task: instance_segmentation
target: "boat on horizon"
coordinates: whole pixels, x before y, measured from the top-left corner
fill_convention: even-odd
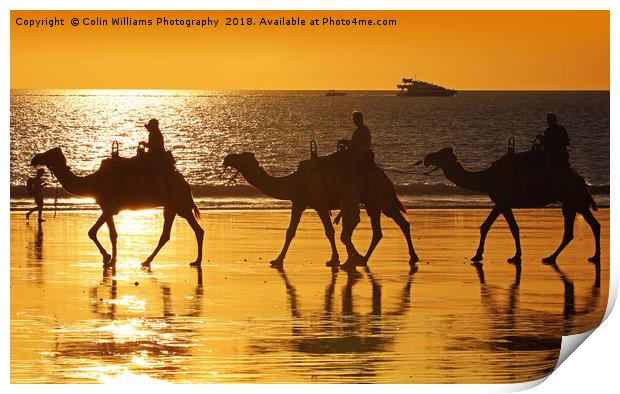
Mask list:
[[[415,79],[403,78],[401,83],[396,86],[401,89],[397,94],[397,96],[408,97],[447,97],[454,96],[457,92],[456,90],[448,89],[438,85]]]
[[[329,90],[326,94],[326,96],[330,97],[331,96],[344,96],[348,93],[342,92],[338,92],[334,90]]]

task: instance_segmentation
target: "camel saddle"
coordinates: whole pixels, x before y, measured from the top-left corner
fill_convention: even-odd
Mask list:
[[[344,177],[347,175],[352,152],[346,149],[342,149],[325,156],[312,155],[311,159],[301,161],[298,166],[298,170],[303,171],[319,171]],[[364,172],[374,165],[374,154],[372,150],[368,150],[358,164],[357,168],[360,172]]]
[[[490,170],[504,174],[505,182],[501,184],[501,189],[511,192],[517,200],[527,200],[533,190],[540,190],[546,196],[554,196],[550,199],[561,199],[565,192],[570,188],[572,184],[586,182],[568,163],[558,163],[547,157],[543,149],[533,149],[528,151],[515,153],[510,151],[492,164]]]
[[[139,153],[135,156],[131,157],[123,157],[113,152],[112,157],[102,160],[100,171],[105,172],[112,171],[122,175],[143,176],[156,178],[167,175],[176,171],[175,164],[176,161],[173,156],[170,150],[160,153]]]
[[[325,156],[311,155],[311,158],[300,162],[298,166],[298,171],[305,173],[309,175],[315,173],[321,174],[324,189],[330,191],[330,194],[337,198],[339,186],[347,182],[351,179],[355,185],[360,198],[363,199],[367,193],[368,187],[368,182],[365,174],[371,167],[375,166],[374,157],[372,150],[365,152],[365,156],[358,160],[355,173],[350,175],[351,168],[350,161],[352,160],[350,151],[346,149],[341,149]]]

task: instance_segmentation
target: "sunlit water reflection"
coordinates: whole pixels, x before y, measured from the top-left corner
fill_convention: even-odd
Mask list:
[[[102,269],[97,251],[86,234],[97,213],[62,213],[41,227],[24,225],[23,213],[11,214],[11,382],[97,382],[194,382],[511,382],[537,379],[549,373],[556,364],[561,336],[595,328],[606,308],[609,268],[609,210],[601,210],[597,215],[603,226],[603,261],[599,269],[585,261],[593,246],[587,225],[578,219],[575,240],[559,260],[558,266],[544,266],[537,261],[558,243],[562,217],[557,209],[517,211],[523,240],[524,264],[516,267],[503,262],[511,255],[512,241],[504,223],[498,223],[489,236],[485,264],[472,267],[467,259],[476,247],[478,225],[487,214],[478,210],[415,210],[410,213],[415,244],[422,259],[417,270],[409,271],[404,240],[393,223],[384,222],[384,237],[369,267],[355,272],[332,272],[323,265],[330,252],[319,219],[310,213],[305,214],[282,271],[269,268],[267,262],[278,253],[289,218],[286,211],[221,211],[204,213],[201,223],[206,230],[205,262],[199,271],[188,266],[194,252],[194,236],[185,222],[176,222],[169,242],[148,271],[139,266],[157,242],[162,221],[159,211],[119,214],[119,261],[115,269]],[[368,243],[370,226],[365,218],[354,240],[361,245]]]
[[[377,161],[386,167],[401,170],[389,174],[407,207],[486,206],[489,198],[455,189],[443,176],[426,176],[413,165],[427,154],[447,146],[454,146],[457,154],[466,167],[473,170],[486,168],[506,152],[508,137],[515,136],[518,151],[529,150],[534,137],[544,131],[546,112],[555,111],[571,136],[571,160],[577,170],[594,189],[599,205],[609,205],[609,92],[462,92],[448,99],[439,97],[397,98],[394,91],[355,91],[341,97],[327,97],[320,91],[182,91],[160,90],[137,91],[99,90],[12,90],[11,94],[10,157],[12,209],[24,209],[32,204],[23,187],[32,170],[29,163],[34,154],[60,146],[73,170],[81,176],[95,171],[110,154],[113,141],[119,141],[122,156],[135,156],[137,144],[148,137],[143,125],[152,117],[159,118],[167,149],[171,149],[177,161],[176,166],[192,186],[200,207],[235,208],[284,208],[287,203],[262,196],[241,179],[238,185],[226,188],[218,177],[226,153],[252,151],[267,171],[279,177],[294,171],[300,160],[308,159],[310,140],[316,140],[320,155],[334,152],[337,139],[349,138],[354,128],[350,118],[351,110],[362,110],[372,133],[372,145]],[[61,209],[93,208],[92,201],[76,199],[61,193]],[[53,190],[46,195],[53,201]]]

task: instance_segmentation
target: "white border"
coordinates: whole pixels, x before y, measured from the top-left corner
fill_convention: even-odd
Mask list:
[[[590,9],[611,10],[611,119],[610,148],[613,152],[618,151],[618,142],[614,132],[619,130],[617,117],[619,113],[617,88],[618,84],[618,13],[620,9],[618,2],[598,0],[580,1],[568,0],[560,1],[538,0],[504,1],[474,0],[470,1],[446,0],[423,1],[401,0],[384,0],[372,2],[367,0],[347,1],[304,0],[294,2],[278,0],[265,4],[244,0],[227,0],[216,3],[184,0],[166,1],[131,2],[126,0],[91,1],[57,0],[53,2],[41,0],[5,0],[0,3],[2,15],[0,33],[2,48],[0,59],[0,90],[4,105],[0,105],[0,123],[2,127],[1,143],[2,156],[0,174],[1,201],[5,209],[0,209],[0,220],[5,226],[0,239],[0,243],[3,280],[1,309],[4,317],[0,326],[0,336],[2,340],[2,383],[9,383],[10,344],[9,325],[9,307],[10,288],[8,215],[9,211],[9,123],[10,84],[9,75],[10,66],[9,53],[9,9],[50,9],[113,9],[124,10],[157,9],[191,10],[195,9],[232,10],[255,9],[275,10],[316,9],[334,10],[343,9],[373,9],[390,10],[405,9],[438,10],[442,9],[503,10]],[[617,337],[620,330],[620,319],[617,312],[608,316],[602,325],[588,338],[586,346],[578,351],[576,356],[570,357],[548,378],[546,383],[535,387],[534,392],[566,391],[571,392],[609,392],[611,387],[617,387],[618,366],[616,353],[619,341]],[[421,389],[425,392],[501,392],[522,390],[536,385],[539,381],[524,384],[506,385],[450,385],[446,386],[426,385],[392,385],[387,389],[402,392]],[[609,313],[615,301],[618,286],[617,264],[615,260],[618,242],[618,214],[611,210],[611,266]],[[271,385],[267,386],[252,386],[250,390],[285,392],[292,390],[303,392],[315,391],[317,387],[310,385]],[[47,386],[43,389],[53,392],[83,390],[83,386]],[[222,385],[208,388],[215,391],[242,390],[250,389],[245,385]],[[204,392],[204,385],[182,386],[183,390]],[[383,389],[376,386],[356,386],[355,390],[364,392]],[[617,174],[619,160],[611,154],[611,172]],[[36,388],[27,386],[10,386],[11,391],[28,391]],[[345,389],[340,386],[326,385],[318,389],[334,391]],[[617,190],[616,183],[611,181],[611,197],[613,206]],[[89,386],[89,390],[109,390],[102,386]],[[157,391],[169,389],[161,386],[148,388]]]

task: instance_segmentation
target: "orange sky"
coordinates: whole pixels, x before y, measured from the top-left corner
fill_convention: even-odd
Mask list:
[[[609,89],[609,11],[285,11],[11,11],[11,88],[204,89],[394,89],[401,77],[414,77],[456,89],[541,89]],[[262,17],[299,16],[307,20],[329,16],[341,18],[397,19],[397,27],[297,27],[223,26],[226,17],[250,17],[257,21]],[[112,17],[122,16],[145,19],[161,17],[191,19],[212,17],[220,20],[217,28],[151,27],[110,27]],[[65,18],[65,26],[30,28],[15,25],[17,18],[41,19],[54,17]],[[72,17],[98,17],[109,20],[109,26],[70,26]]]

